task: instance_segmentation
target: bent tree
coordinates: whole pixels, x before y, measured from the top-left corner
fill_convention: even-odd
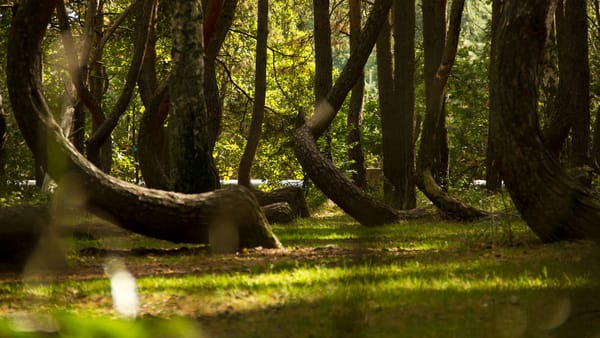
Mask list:
[[[567,174],[551,151],[545,145],[540,129],[537,113],[539,71],[557,0],[540,0],[526,1],[512,0],[510,1],[497,1],[494,8],[498,25],[492,38],[492,62],[490,70],[491,102],[495,108],[491,111],[495,122],[494,145],[500,156],[500,169],[507,188],[517,208],[531,229],[542,239],[546,241],[585,237],[600,242],[600,195],[596,192],[586,188]]]
[[[357,81],[385,22],[392,4],[392,0],[377,0],[374,4],[360,35],[360,41],[351,54],[343,70],[325,99],[317,103],[314,114],[302,125],[296,129],[294,136],[294,148],[298,160],[312,181],[333,201],[343,210],[365,226],[373,226],[424,215],[424,211],[420,209],[414,209],[406,211],[397,210],[371,197],[351,182],[334,164],[318,151],[316,141],[325,131],[334,119],[348,93]]]
[[[117,179],[102,172],[83,157],[65,137],[50,112],[43,93],[39,66],[42,40],[58,0],[39,1],[28,0],[21,2],[10,31],[7,61],[7,80],[11,102],[16,119],[30,149],[35,152],[39,143],[45,142],[50,154],[47,169],[48,174],[59,183],[59,188],[72,191],[65,196],[76,196],[81,205],[102,217],[110,219],[125,229],[148,236],[177,242],[210,243],[213,234],[223,228],[232,229],[238,234],[232,239],[238,247],[262,246],[267,247],[281,247],[278,239],[272,234],[270,227],[251,192],[241,186],[200,194],[182,194],[139,187]],[[47,132],[47,139],[40,141],[39,134],[32,131],[37,125]]]

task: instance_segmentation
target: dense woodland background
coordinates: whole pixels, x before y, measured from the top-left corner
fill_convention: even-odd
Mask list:
[[[0,9],[2,67],[8,64],[8,81],[0,80],[3,97],[11,97],[13,107],[22,103],[27,84],[20,85],[17,71],[34,72],[42,86],[48,107],[76,149],[107,174],[149,187],[198,194],[219,188],[219,181],[234,178],[248,186],[250,177],[266,179],[270,190],[286,179],[310,181],[361,224],[375,225],[416,216],[416,186],[449,218],[469,220],[485,217],[489,213],[468,206],[451,196],[453,189],[469,188],[478,180],[485,179],[490,192],[500,190],[500,177],[504,177],[517,207],[538,235],[547,240],[590,235],[569,216],[554,226],[541,226],[543,210],[560,203],[556,200],[536,201],[545,172],[562,174],[547,190],[576,199],[592,194],[600,154],[600,127],[596,127],[597,95],[597,48],[600,16],[598,2],[550,1],[524,12],[537,20],[528,26],[521,21],[519,7],[511,2],[467,1],[409,3],[342,1],[251,3],[236,0],[174,3],[147,0],[131,1],[60,1],[43,12],[26,2],[5,3]],[[0,181],[5,187],[4,203],[10,203],[15,186],[35,177],[40,187],[53,154],[47,153],[43,126],[25,116],[26,104],[15,113],[27,142],[23,142],[9,104],[4,103]],[[53,12],[41,47],[27,46],[27,17],[17,20],[19,10],[41,20]],[[19,53],[31,56],[32,62],[21,62]],[[530,157],[536,149],[545,149],[538,159]],[[527,133],[534,142],[527,146]],[[310,148],[316,141],[319,151]]]

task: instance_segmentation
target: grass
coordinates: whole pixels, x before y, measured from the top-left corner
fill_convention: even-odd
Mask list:
[[[5,274],[0,289],[0,313],[4,318],[0,330],[0,336],[33,336],[23,324],[33,322],[37,332],[47,325],[65,337],[177,337],[499,337],[595,337],[600,335],[599,253],[595,245],[586,241],[542,244],[521,221],[496,220],[469,224],[438,221],[418,221],[366,229],[342,214],[330,211],[317,217],[301,220],[291,225],[274,225],[274,230],[287,250],[251,250],[232,255],[210,255],[200,246],[180,247],[138,236],[122,235],[98,239],[77,239],[69,248],[71,272],[41,281]],[[118,319],[113,309],[109,281],[102,273],[105,253],[118,253],[136,276],[141,302],[140,316],[134,321]]]

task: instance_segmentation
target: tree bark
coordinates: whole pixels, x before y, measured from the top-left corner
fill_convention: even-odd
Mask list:
[[[262,133],[262,126],[264,115],[267,82],[266,75],[267,53],[268,25],[268,0],[258,0],[258,19],[256,48],[255,91],[252,118],[246,146],[242,155],[238,171],[238,183],[243,186],[250,187],[251,170],[254,159]]]
[[[3,107],[3,100],[1,95],[0,97],[0,192],[3,191],[6,186],[7,177],[6,174],[6,155],[5,142],[7,138],[7,128],[6,119]]]
[[[494,142],[498,138],[495,134],[496,130],[497,130],[495,117],[498,116],[496,102],[490,101],[488,116],[488,133],[486,151],[486,190],[493,192],[501,190],[500,161],[498,151]],[[491,30],[492,37],[498,29],[498,20],[497,15],[492,15]],[[496,46],[492,43],[491,49],[492,47],[490,63],[495,63],[498,61],[494,57],[498,54],[493,50]],[[493,1],[492,6],[492,12],[496,13],[501,3],[498,1]],[[496,88],[491,86],[490,87],[490,97]],[[490,76],[490,83],[492,80],[490,74],[487,75]]]
[[[274,191],[265,192],[258,190],[253,190],[253,192],[261,206],[265,206],[271,204],[284,202],[288,204],[293,213],[294,217],[300,217],[305,218],[310,217],[310,213],[306,201],[303,189],[298,187],[285,187]]]
[[[394,6],[394,54],[395,58],[394,79],[395,114],[397,114],[397,124],[393,125],[398,130],[390,132],[396,134],[392,150],[395,154],[394,167],[393,184],[396,189],[397,197],[400,203],[399,208],[404,210],[416,208],[415,176],[414,110],[415,96],[414,80],[415,66],[415,22],[416,18],[414,2],[406,1],[395,1]]]
[[[155,1],[151,0],[143,0],[142,4],[144,8],[143,22],[142,29],[137,32],[134,47],[134,51],[131,64],[126,75],[124,87],[116,102],[107,118],[100,123],[86,142],[86,153],[91,162],[97,164],[101,164],[101,147],[109,147],[105,143],[110,143],[110,136],[112,132],[117,125],[120,118],[126,110],[133,95],[136,83],[140,73],[150,33],[154,10]],[[104,154],[109,150],[104,148]],[[96,51],[98,54],[102,51]]]
[[[571,158],[571,165],[576,167],[585,165],[589,163],[589,132],[590,116],[589,81],[590,75],[588,58],[587,15],[587,3],[583,1],[564,0],[558,2],[555,17],[556,21],[559,80],[556,101],[556,112],[544,126],[543,133],[545,142],[549,149],[557,156],[561,151],[570,131],[572,131]]]
[[[543,57],[545,45],[557,0],[518,1],[512,0],[503,2],[497,7],[498,29],[492,38],[493,50],[495,54],[492,60],[498,60],[490,67],[492,92],[490,99],[499,109],[493,111],[496,115],[497,138],[495,142],[501,154],[501,172],[508,190],[516,206],[529,226],[542,240],[547,241],[584,237],[592,238],[600,244],[600,196],[595,192],[589,190],[567,175],[551,152],[546,147],[539,127],[537,113],[539,70]]]
[[[369,196],[351,182],[328,160],[317,150],[316,140],[328,127],[335,117],[348,93],[353,86],[365,64],[388,16],[391,0],[377,0],[373,6],[370,14],[361,34],[359,46],[354,49],[342,72],[325,100],[318,104],[312,117],[296,130],[294,136],[295,152],[299,162],[310,178],[324,194],[337,204],[343,210],[365,226],[373,226],[396,222],[402,219],[417,217],[421,217],[427,213],[420,209],[405,211],[396,210],[384,204]]]
[[[451,26],[446,34],[446,16],[447,0],[422,0],[423,22],[424,77],[425,81],[426,110],[421,141],[419,159],[421,168],[428,167],[437,183],[446,188],[448,172],[448,155],[447,134],[445,122],[445,83],[448,79],[438,78],[438,71],[442,65],[444,54],[449,52],[448,48],[457,48],[450,43],[447,44],[446,38],[458,40],[458,34],[460,30],[460,22],[464,1],[453,2],[452,7],[456,9],[450,15],[458,18],[458,26],[455,31],[450,31]],[[454,60],[454,55],[450,55],[448,67],[452,67]],[[450,35],[456,33],[456,37]]]
[[[208,118],[208,127],[209,149],[213,150],[221,130],[222,110],[222,104],[216,76],[216,66],[215,62],[218,53],[221,48],[234,19],[235,10],[237,6],[238,0],[225,0],[221,6],[218,19],[212,33],[206,32],[204,36],[206,45],[205,58],[205,72],[204,89]],[[215,10],[220,7],[215,5],[210,7],[211,0],[208,7],[209,10]],[[210,22],[205,22],[203,26],[212,25],[212,20],[207,20]],[[215,15],[213,13],[208,13],[209,18]],[[221,0],[213,0],[217,3]]]
[[[156,51],[158,12],[158,1],[155,0],[155,7],[150,28],[147,46],[138,81],[138,90],[145,110],[140,120],[137,145],[139,165],[146,187],[165,190],[169,188],[169,176],[170,168],[168,152],[168,136],[165,130],[164,126],[169,110],[168,83],[168,77],[159,83],[156,67]],[[143,29],[142,20],[138,20],[136,27],[138,31]],[[145,16],[141,7],[138,11],[138,17]]]
[[[331,43],[330,8],[330,4],[329,0],[313,0],[314,31],[313,29],[315,44],[314,43],[315,71],[315,80],[314,84],[315,104],[317,105],[326,98],[331,88],[333,80],[332,74],[333,70],[332,48]],[[328,131],[325,138],[325,146],[321,151],[325,154],[328,159],[332,160],[331,137]]]
[[[203,92],[204,74],[204,53],[202,23],[202,6],[200,0],[187,0],[174,3],[172,22],[173,45],[172,50],[173,60],[172,73],[169,86],[169,92],[171,113],[169,127],[169,146],[171,157],[171,172],[170,178],[171,190],[187,193],[199,193],[213,190],[218,187],[218,176],[209,144],[207,124],[208,120]]]
[[[417,161],[416,182],[420,190],[449,218],[469,221],[484,217],[488,213],[466,205],[449,195],[440,185],[433,170],[439,170],[440,166],[438,154],[442,143],[438,138],[445,137],[445,128],[440,127],[445,119],[444,108],[445,89],[457,51],[464,0],[458,0],[452,2],[448,32],[443,53],[438,62],[434,75],[426,73],[426,111]],[[435,5],[435,10],[430,10],[433,14],[440,16],[441,7]],[[425,0],[422,4],[432,5],[432,0]],[[432,59],[429,67],[433,68],[435,58]],[[439,19],[435,22],[439,24]],[[444,133],[439,131],[444,129]]]
[[[348,133],[346,140],[349,147],[348,152],[348,158],[350,163],[349,168],[351,171],[351,178],[355,185],[363,189],[366,188],[367,183],[366,176],[366,170],[364,154],[362,143],[363,100],[365,84],[364,81],[364,71],[361,75],[352,89],[347,119]],[[361,28],[361,4],[360,0],[350,0],[349,12],[350,22],[350,50],[353,50],[358,45]]]
[[[7,77],[13,110],[28,144],[33,151],[37,150],[35,140],[36,134],[31,132],[36,125],[43,126],[48,133],[48,145],[52,161],[48,166],[48,173],[59,183],[59,187],[68,191],[63,195],[83,205],[102,217],[110,219],[125,229],[149,236],[176,242],[209,243],[213,233],[222,227],[235,227],[238,238],[229,238],[241,247],[261,246],[266,247],[281,247],[280,243],[273,234],[253,195],[242,186],[201,194],[181,194],[143,188],[119,180],[105,174],[93,166],[77,152],[64,136],[49,111],[41,90],[41,86],[35,65],[42,39],[54,8],[58,4],[57,0],[40,1],[29,0],[22,2],[12,25],[9,40]]]
[[[287,202],[279,202],[277,203],[269,204],[261,207],[262,210],[270,223],[276,223],[283,224],[292,222],[295,218],[293,211]]]

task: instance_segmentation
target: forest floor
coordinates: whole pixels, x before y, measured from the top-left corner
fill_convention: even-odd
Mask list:
[[[93,236],[80,234],[59,250],[66,252],[67,264],[62,270],[41,275],[33,262],[24,273],[0,272],[0,336],[34,337],[31,332],[52,331],[63,337],[245,337],[600,337],[600,252],[593,243],[585,241],[542,244],[521,221],[497,219],[465,224],[436,220],[410,222],[366,229],[339,212],[331,212],[290,224],[272,226],[286,249],[246,248],[235,254],[210,254],[205,246],[173,244],[119,231],[89,231]],[[108,257],[120,260],[136,278],[140,305],[137,320],[120,319],[113,306],[110,280],[105,272]]]

